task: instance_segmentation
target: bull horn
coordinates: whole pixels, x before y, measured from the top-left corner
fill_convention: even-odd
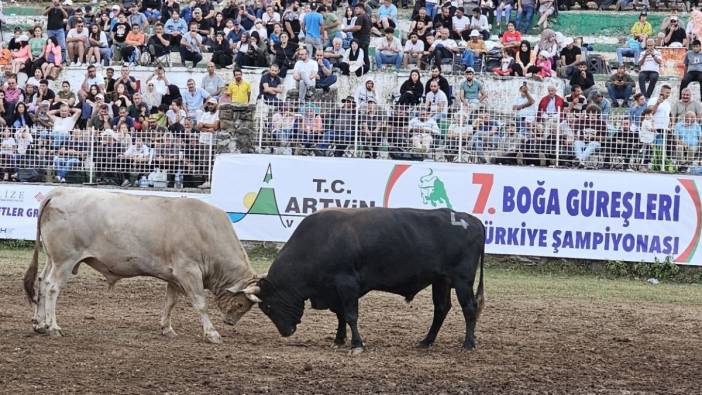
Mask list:
[[[260,287],[256,285],[251,285],[241,291],[247,295],[256,295],[260,293]]]
[[[253,294],[249,294],[245,293],[245,295],[247,298],[249,300],[254,303],[260,303],[263,301],[255,295]]]
[[[267,276],[267,271],[266,273],[262,273],[255,276],[256,279],[265,279]]]

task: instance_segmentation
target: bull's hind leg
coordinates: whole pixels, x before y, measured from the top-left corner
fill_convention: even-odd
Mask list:
[[[473,292],[473,279],[461,278],[454,282],[457,298],[462,309],[466,325],[466,330],[465,339],[462,347],[467,350],[475,348],[475,330],[477,318],[476,316],[477,308],[477,302]]]
[[[56,318],[56,306],[58,297],[63,286],[64,286],[77,262],[73,261],[65,261],[67,262],[54,263],[44,282],[45,294],[45,309],[46,323],[48,334],[53,337],[63,336],[62,329],[58,326]]]
[[[36,300],[34,317],[32,321],[33,331],[44,334],[47,333],[46,314],[45,306],[46,302],[46,293],[45,280],[50,272],[53,265],[50,259],[47,258],[47,262],[35,283],[35,288]]]
[[[419,344],[420,347],[428,347],[433,344],[442,325],[451,307],[451,302],[450,297],[451,289],[448,283],[444,281],[432,283],[432,295],[434,307],[434,315],[432,324],[426,336]]]
[[[344,316],[341,312],[335,312],[338,320],[338,325],[334,343],[337,346],[341,346],[345,344],[347,335],[346,322]]]
[[[160,326],[162,335],[169,337],[175,337],[176,334],[171,325],[171,314],[172,310],[176,303],[178,294],[178,290],[176,285],[169,283],[167,284],[166,299],[160,322]]]

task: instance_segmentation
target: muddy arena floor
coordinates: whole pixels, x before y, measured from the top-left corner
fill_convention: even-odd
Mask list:
[[[609,280],[602,287],[615,287],[611,297],[593,298],[534,291],[529,278],[515,286],[506,279],[492,281],[489,270],[486,277],[486,308],[477,327],[478,349],[469,353],[460,351],[465,328],[456,300],[433,348],[427,350],[414,348],[430,325],[432,315],[431,294],[425,290],[408,306],[401,297],[374,292],[361,300],[360,329],[366,343],[366,353],[351,357],[347,349],[331,349],[336,323],[333,313],[307,309],[302,323],[292,338],[281,338],[270,321],[255,306],[236,327],[225,326],[217,309],[210,308],[212,320],[225,341],[220,346],[205,343],[197,317],[182,296],[173,312],[173,327],[179,336],[170,340],[159,335],[158,321],[165,294],[165,283],[145,278],[121,281],[112,292],[91,269],[83,267],[77,278],[72,279],[59,298],[57,318],[66,336],[51,338],[31,332],[32,308],[25,302],[21,287],[23,265],[10,269],[0,268],[0,392],[9,394],[22,393],[288,393],[404,393],[640,393],[699,393],[702,362],[702,304],[693,301],[701,288],[670,288],[684,296],[693,291],[691,302],[629,300],[626,289]],[[653,293],[666,288],[649,288]]]

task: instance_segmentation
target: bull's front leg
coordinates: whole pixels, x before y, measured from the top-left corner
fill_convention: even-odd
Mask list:
[[[204,334],[208,342],[216,344],[222,343],[221,335],[217,332],[208,316],[205,293],[203,286],[202,276],[200,274],[188,273],[183,273],[176,276],[179,280],[180,285],[187,296],[191,299],[192,305],[199,315],[203,328]]]

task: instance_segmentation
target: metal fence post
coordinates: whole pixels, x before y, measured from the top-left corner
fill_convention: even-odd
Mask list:
[[[264,131],[264,120],[263,101],[259,99],[256,106],[257,110],[260,114],[259,123],[259,128],[258,149],[258,153],[261,153],[262,151],[263,129]]]
[[[95,161],[95,131],[93,130],[89,133],[91,134],[90,139],[90,157],[89,174],[89,178],[88,182],[89,184],[93,184],[94,183]]]
[[[358,105],[355,110],[355,122],[354,143],[354,149],[353,156],[357,158],[358,152],[359,128],[359,110]]]
[[[559,167],[559,162],[561,158],[561,112],[562,111],[558,110],[556,124],[556,167]]]
[[[212,170],[213,162],[213,146],[215,143],[217,136],[216,138],[216,133],[215,131],[213,138],[211,139],[210,140],[208,156],[208,163],[207,178],[207,182],[210,183],[210,189],[211,187]]]
[[[665,173],[667,169],[666,163],[667,151],[667,139],[668,129],[664,127],[663,132],[663,143],[662,148],[661,159],[660,172],[661,172]]]
[[[463,146],[464,124],[464,117],[463,119],[464,111],[464,104],[462,103],[461,102],[458,117],[459,115],[459,131],[458,150],[458,154],[457,158],[459,163],[462,163],[462,150]]]

